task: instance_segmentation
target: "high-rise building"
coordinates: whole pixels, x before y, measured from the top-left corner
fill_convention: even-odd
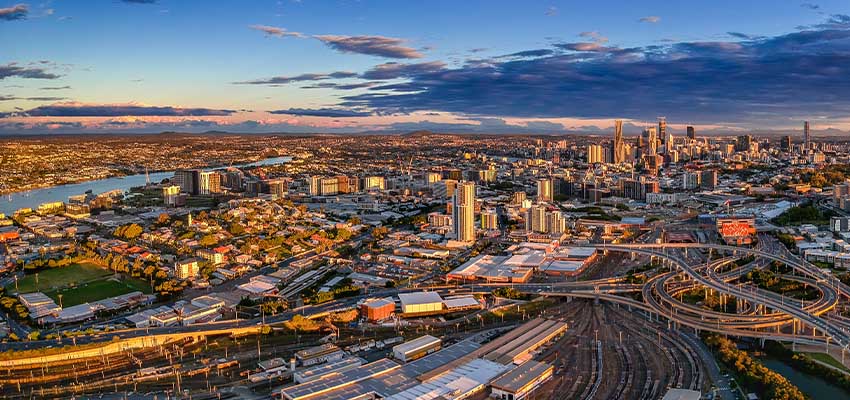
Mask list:
[[[804,135],[804,152],[808,152],[811,148],[811,144],[810,129],[809,121],[804,121],[803,131]]]
[[[201,171],[199,174],[199,185],[197,190],[197,194],[204,195],[208,195],[217,193],[221,193],[221,176],[217,172],[211,171]]]
[[[666,152],[668,144],[667,127],[666,117],[658,117],[658,122],[657,139],[662,141]]]
[[[547,178],[537,180],[537,201],[553,201],[553,188],[552,179]]]
[[[371,176],[366,178],[365,187],[366,190],[374,189],[385,190],[386,188],[386,181],[384,177],[380,176]]]
[[[482,229],[489,230],[499,230],[498,217],[498,213],[494,210],[486,210],[481,213],[481,225]]]
[[[591,144],[587,146],[587,160],[588,164],[605,163],[605,154],[604,149],[602,145],[595,144]]]
[[[455,191],[452,202],[453,206],[452,208],[453,228],[456,240],[463,242],[471,242],[475,240],[474,212],[475,206],[475,184],[472,182],[462,182]]]
[[[179,185],[182,191],[189,194],[195,195],[199,194],[200,188],[200,176],[202,171],[197,169],[192,170],[176,170],[173,180],[174,184]]]
[[[693,126],[687,126],[686,128],[687,134],[687,138],[691,140],[696,140],[695,130]]]
[[[687,190],[691,190],[695,189],[699,187],[701,182],[701,174],[698,172],[685,172],[683,175],[683,189]]]
[[[790,152],[792,149],[792,137],[789,135],[782,137],[780,143],[780,149],[785,152]]]
[[[749,152],[752,148],[753,143],[753,139],[751,135],[742,135],[737,137],[736,146],[736,150],[742,152]]]
[[[317,176],[311,176],[308,180],[309,188],[308,188],[310,196],[317,196],[321,194],[321,177]]]
[[[514,192],[512,195],[512,199],[511,203],[514,205],[520,205],[526,200],[527,196],[526,192],[522,191],[520,192]]]
[[[548,232],[546,221],[546,209],[545,205],[538,205],[529,208],[526,212],[525,223],[526,221],[526,230],[536,232],[544,233]]]
[[[623,120],[615,120],[615,126],[613,148],[613,163],[618,164],[626,162],[626,156],[624,144],[622,128],[623,124]]]
[[[654,156],[658,154],[657,148],[658,142],[657,144],[658,138],[657,133],[655,127],[649,127],[644,130],[643,136],[645,140],[645,147],[644,154],[650,156]]]
[[[710,169],[706,170],[703,170],[700,175],[700,186],[702,189],[711,190],[715,189],[718,183],[718,171],[715,169]]]
[[[181,187],[177,185],[172,185],[170,186],[164,186],[162,189],[162,193],[163,201],[166,206],[176,206],[178,197],[181,191]]]

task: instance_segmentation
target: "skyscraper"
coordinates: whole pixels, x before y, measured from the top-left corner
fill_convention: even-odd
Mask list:
[[[780,146],[781,150],[786,152],[790,152],[792,148],[792,138],[789,134],[788,136],[783,136],[780,142]]]
[[[544,201],[553,201],[553,196],[552,179],[547,178],[537,180],[537,201],[541,202]]]
[[[645,155],[653,156],[657,155],[657,142],[656,127],[649,127],[644,130],[645,143],[645,147],[646,147],[644,151]]]
[[[668,148],[668,142],[666,117],[658,117],[658,122],[657,139],[662,141],[665,147],[665,152]]]
[[[462,182],[455,191],[452,202],[452,209],[453,227],[456,240],[463,242],[472,242],[475,238],[474,213],[475,203],[475,186],[474,182]]]
[[[804,152],[805,152],[811,149],[810,132],[810,126],[808,121],[804,121],[803,129],[804,137]]]
[[[596,144],[590,144],[587,148],[587,160],[588,164],[605,163],[605,152],[602,145]]]
[[[613,162],[616,164],[624,163],[626,155],[625,152],[622,129],[623,121],[621,120],[615,120],[615,126],[613,148]]]
[[[686,131],[687,129],[687,138],[691,140],[696,140],[695,130],[693,126],[687,126]]]

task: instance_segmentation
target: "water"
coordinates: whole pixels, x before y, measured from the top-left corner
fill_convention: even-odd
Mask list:
[[[833,385],[826,381],[817,377],[803,373],[776,359],[770,358],[760,358],[759,360],[767,367],[775,371],[783,376],[805,393],[809,395],[814,399],[838,399],[850,397],[850,393],[847,392],[838,387]]]
[[[96,194],[118,189],[126,191],[132,187],[143,186],[146,182],[146,174],[139,174],[120,177],[116,177],[71,184],[62,185],[14,193],[0,197],[0,212],[9,215],[22,208],[36,208],[43,203],[61,201],[66,202],[69,196],[83,194],[89,190]],[[233,167],[240,167],[281,164],[292,161],[292,157],[277,157],[265,159],[254,163],[235,165]],[[150,173],[151,182],[155,183],[173,177],[174,171]]]

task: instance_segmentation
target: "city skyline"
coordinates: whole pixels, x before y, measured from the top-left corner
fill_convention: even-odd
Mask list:
[[[156,0],[79,3],[0,3],[0,36],[25,39],[5,42],[0,62],[0,134],[202,132],[212,130],[244,133],[267,132],[316,133],[402,132],[423,129],[446,132],[599,134],[613,131],[614,118],[624,120],[624,135],[636,135],[659,115],[668,116],[670,133],[682,137],[686,126],[694,126],[701,135],[800,132],[800,120],[811,120],[813,136],[836,136],[850,129],[844,110],[850,101],[843,89],[850,85],[845,61],[850,47],[850,10],[838,1],[781,4],[753,2],[744,7],[728,4],[670,6],[662,2],[619,4],[616,16],[607,7],[550,2],[529,5],[438,2],[401,8],[385,2],[259,2],[241,6]]]

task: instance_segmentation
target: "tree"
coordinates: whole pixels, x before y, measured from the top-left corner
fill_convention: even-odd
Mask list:
[[[208,247],[215,245],[218,241],[214,235],[209,234],[204,236],[198,241],[201,246]]]
[[[162,213],[158,216],[157,220],[157,224],[161,226],[164,226],[169,224],[170,220],[170,216],[166,213]]]
[[[238,223],[234,223],[230,225],[229,230],[229,231],[232,235],[237,236],[241,235],[245,233],[245,227]]]

